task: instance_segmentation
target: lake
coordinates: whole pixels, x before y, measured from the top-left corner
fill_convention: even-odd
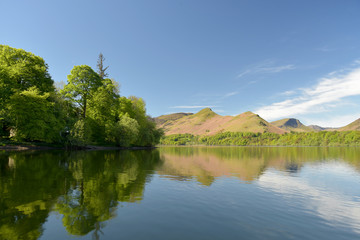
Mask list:
[[[91,151],[46,151],[0,152],[0,239],[137,239],[315,239],[360,239],[360,148],[340,147],[327,148],[323,147],[161,147],[155,150]]]

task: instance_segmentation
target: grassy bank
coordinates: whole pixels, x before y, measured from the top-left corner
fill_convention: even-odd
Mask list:
[[[295,133],[295,132],[283,134],[269,133],[230,132],[225,132],[210,136],[203,136],[188,134],[177,134],[165,136],[161,138],[160,143],[162,145],[202,145],[237,146],[360,146],[360,131],[345,131],[341,132],[335,131],[322,131],[320,132],[313,132]]]

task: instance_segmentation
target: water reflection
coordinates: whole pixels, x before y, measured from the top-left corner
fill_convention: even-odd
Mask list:
[[[303,200],[303,207],[314,212],[324,219],[338,225],[346,223],[359,232],[360,220],[359,195],[354,188],[346,188],[349,184],[345,183],[329,187],[318,184],[326,179],[336,179],[342,171],[348,180],[349,176],[359,176],[360,164],[358,148],[292,148],[212,147],[165,147],[152,151],[89,151],[67,152],[59,151],[37,152],[4,152],[0,154],[0,239],[39,239],[43,233],[50,212],[54,211],[62,216],[62,223],[68,234],[78,236],[92,235],[93,239],[99,239],[104,231],[107,223],[122,212],[118,210],[122,202],[139,203],[143,200],[145,187],[155,175],[166,181],[173,182],[194,180],[208,189],[220,178],[229,177],[249,183],[266,191],[274,192],[286,198]],[[317,182],[314,176],[323,177],[322,181]],[[316,166],[326,164],[327,168],[316,168]],[[300,174],[306,172],[309,176]]]
[[[0,166],[1,170],[0,185],[0,239],[38,239],[43,231],[42,226],[52,209],[63,215],[63,225],[70,234],[81,236],[85,235],[94,230],[94,237],[98,238],[105,221],[113,218],[118,202],[136,202],[142,199],[145,184],[149,179],[153,169],[159,162],[159,155],[157,151],[135,151],[107,152],[103,151],[85,152],[53,152],[16,153],[0,154]]]
[[[334,227],[349,227],[355,232],[360,233],[360,193],[357,185],[354,189],[354,181],[360,183],[359,173],[360,169],[360,148],[301,148],[297,147],[281,148],[245,148],[221,147],[177,148],[167,147],[161,149],[160,153],[165,162],[160,172],[165,178],[173,175],[186,177],[190,179],[195,179],[201,184],[209,186],[217,177],[226,176],[233,176],[247,182],[256,180],[256,185],[261,187],[265,191],[271,191],[281,195],[292,208],[304,208],[322,218],[330,225]],[[303,175],[297,176],[305,166],[306,168]],[[213,179],[205,182],[204,179]]]
[[[258,179],[267,169],[272,168],[294,174],[301,170],[303,163],[327,161],[336,159],[346,162],[359,171],[360,169],[359,148],[329,148],[307,147],[288,147],[284,148],[274,147],[176,147],[164,147],[159,149],[163,165],[158,169],[160,174],[168,178],[182,180],[196,179],[200,183],[208,186],[212,184],[217,177],[228,176],[233,176],[239,178],[240,180],[250,182]]]
[[[324,186],[312,181],[310,182],[306,177],[300,178],[291,178],[273,171],[270,171],[259,178],[259,185],[264,189],[275,192],[288,200],[289,205],[295,208],[300,206],[293,205],[294,199],[300,200],[301,207],[302,207],[322,218],[330,225],[334,227],[347,227],[352,228],[353,231],[360,233],[360,199],[353,198],[356,196],[360,196],[358,189],[351,193],[347,192],[342,189],[338,189],[333,187],[331,182]],[[335,170],[348,172],[349,176],[353,171],[353,169],[345,165],[332,163],[314,173],[323,178],[328,179],[335,176],[330,173]]]

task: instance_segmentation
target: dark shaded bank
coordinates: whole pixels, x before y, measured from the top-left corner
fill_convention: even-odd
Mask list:
[[[46,146],[27,145],[2,145],[4,146],[0,146],[0,150],[10,150],[14,151],[31,150],[54,150],[59,149],[57,150],[65,149],[64,147]]]
[[[28,145],[3,145],[5,146],[0,146],[0,150],[11,151],[16,151],[37,150],[146,150],[153,149],[157,148],[155,146],[147,147],[117,147],[113,146],[109,147],[105,146],[77,146],[69,147],[61,146],[63,147],[55,146],[48,146]]]

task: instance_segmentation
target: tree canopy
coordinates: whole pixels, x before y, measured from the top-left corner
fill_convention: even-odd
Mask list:
[[[105,58],[100,53],[97,65],[98,73],[89,66],[85,65],[74,66],[67,78],[67,82],[61,90],[55,90],[54,83],[48,72],[48,66],[42,58],[21,49],[16,49],[0,44],[0,139],[7,139],[19,141],[36,141],[52,143],[60,143],[72,145],[83,145],[92,144],[126,146],[150,146],[159,142],[161,131],[156,129],[152,119],[146,115],[145,103],[141,98],[133,97],[128,98],[120,96],[118,85],[114,80],[105,77],[109,75],[105,72],[108,68],[103,65]]]
[[[64,123],[61,118],[57,117],[54,108],[56,103],[53,101],[49,101],[50,95],[49,93],[43,93],[42,95],[36,87],[32,87],[26,90],[15,94],[11,97],[9,107],[9,112],[12,119],[14,119],[14,125],[16,133],[16,137],[21,140],[22,139],[30,141],[39,141],[52,142],[57,141],[60,137],[59,133],[64,126]]]
[[[86,65],[82,65],[80,66],[76,66],[71,70],[71,74],[68,77],[68,82],[62,91],[64,97],[75,103],[81,110],[81,114],[84,119],[86,117],[87,103],[94,93],[102,84],[100,76],[90,67]]]
[[[11,95],[18,91],[22,91],[34,86],[38,88],[40,92],[50,92],[54,91],[54,83],[48,71],[48,66],[42,58],[24,50],[12,48],[8,46],[4,45],[0,45],[0,85],[3,93],[7,93],[7,96]]]

